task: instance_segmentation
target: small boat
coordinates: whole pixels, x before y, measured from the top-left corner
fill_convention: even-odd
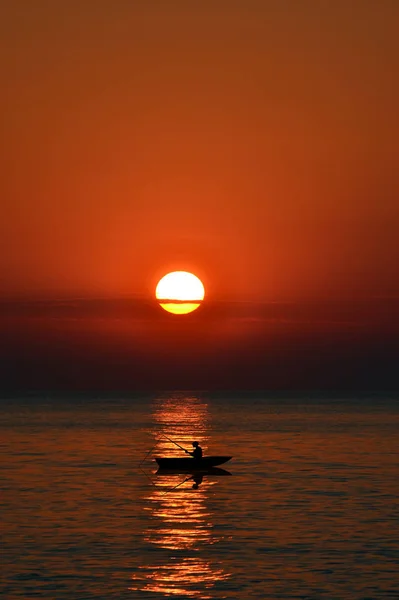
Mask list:
[[[160,457],[155,459],[158,464],[160,469],[176,469],[205,470],[222,464],[228,461],[233,457],[230,456],[208,456],[201,459],[187,458]]]
[[[218,467],[200,468],[180,467],[178,468],[159,468],[155,475],[160,476],[166,476],[188,474],[194,475],[199,474],[205,476],[231,476],[232,474],[228,471],[224,469]]]

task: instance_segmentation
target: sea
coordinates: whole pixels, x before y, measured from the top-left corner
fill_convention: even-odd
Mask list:
[[[204,391],[144,394],[39,396],[4,398],[0,401],[0,500],[1,522],[0,597],[5,600],[23,599],[74,600],[114,599],[231,599],[374,600],[399,599],[399,396],[394,394],[241,393],[208,393]],[[196,439],[207,455],[232,455],[232,459],[212,474],[157,473],[156,456],[186,456],[176,443],[189,450]]]

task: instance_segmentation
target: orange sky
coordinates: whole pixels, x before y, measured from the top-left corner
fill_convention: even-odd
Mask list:
[[[0,47],[2,138],[1,216],[0,293],[120,295],[153,293],[158,278],[169,270],[188,269],[202,277],[209,295],[218,298],[301,298],[399,294],[398,260],[399,200],[398,140],[399,4],[396,0],[322,2],[205,0],[201,2],[146,0],[49,1],[3,0],[0,9]]]

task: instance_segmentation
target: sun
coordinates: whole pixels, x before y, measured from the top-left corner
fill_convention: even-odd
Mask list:
[[[191,313],[199,307],[205,296],[205,292],[203,284],[199,278],[191,273],[183,271],[176,271],[166,274],[158,283],[155,293],[157,299],[161,307],[168,312],[181,315]]]

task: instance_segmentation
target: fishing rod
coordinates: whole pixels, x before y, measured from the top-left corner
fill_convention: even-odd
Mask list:
[[[160,434],[164,437],[169,441],[177,446],[181,449],[188,454],[192,454],[189,451],[184,448],[179,444],[166,436],[165,434]]]
[[[139,468],[140,470],[151,483],[155,488],[157,488],[156,484],[154,482],[144,470],[141,466]]]
[[[143,460],[140,462],[139,467],[140,469],[141,467],[141,466],[145,461],[150,454],[151,454],[155,447],[156,447],[157,443],[147,452],[147,453]]]

